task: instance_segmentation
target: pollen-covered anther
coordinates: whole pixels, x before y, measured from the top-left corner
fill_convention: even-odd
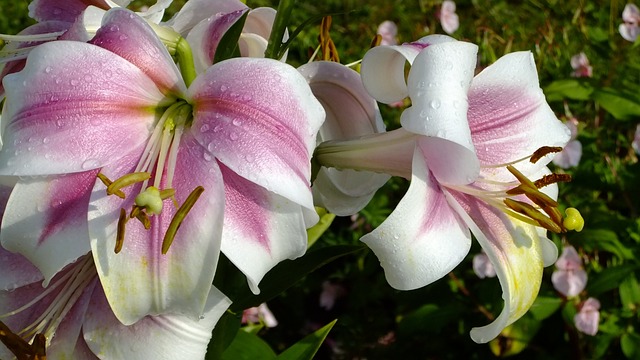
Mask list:
[[[564,149],[561,147],[543,146],[534,152],[530,158],[530,163],[535,163],[545,156],[552,153],[558,153],[562,151]]]
[[[168,228],[163,239],[162,248],[162,254],[166,254],[168,251],[172,243],[179,228],[186,216],[204,191],[204,189],[202,186],[198,186],[191,192],[185,201],[176,212],[170,223]]]
[[[116,254],[121,251],[124,243],[126,222],[128,221],[126,211],[125,209],[121,208],[118,223],[117,225],[116,240],[114,251]]]
[[[534,182],[535,186],[539,189],[548,185],[549,185],[560,182],[571,182],[572,178],[570,174],[561,174],[554,173],[546,175],[545,175],[541,178],[535,181]]]

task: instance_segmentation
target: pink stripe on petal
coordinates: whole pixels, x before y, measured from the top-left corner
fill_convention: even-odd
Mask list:
[[[97,170],[55,177],[48,177],[29,180],[22,180],[16,185],[7,205],[8,210],[3,219],[0,237],[5,248],[22,254],[40,269],[45,279],[45,285],[64,267],[89,251],[88,233],[86,216],[90,191],[96,179]]]
[[[251,289],[255,294],[259,293],[258,284],[265,274],[281,261],[287,259],[293,259],[303,255],[306,249],[307,239],[304,220],[301,206],[267,190],[239,176],[220,163],[225,185],[225,207],[224,226],[222,238],[222,251],[246,276]]]
[[[155,108],[162,105],[166,100],[149,78],[133,65],[112,53],[96,46],[78,42],[57,41],[40,45],[30,53],[25,70],[5,77],[4,82],[7,89],[7,101],[2,118],[7,123],[3,133],[3,150],[0,154],[0,172],[4,174],[25,175],[39,175],[86,171],[112,162],[122,154],[144,142],[150,134],[149,128],[155,119]],[[86,62],[91,58],[91,65]]]
[[[315,146],[316,134],[325,116],[323,108],[312,94],[305,80],[294,68],[271,59],[235,58],[214,65],[196,79],[189,90],[192,94],[194,110],[194,122],[191,130],[198,142],[214,156],[237,174],[308,208],[313,209],[309,183],[311,154]]]
[[[420,151],[416,148],[413,159],[413,172],[409,189],[394,211],[377,229],[360,239],[371,248],[378,258],[385,272],[385,277],[391,286],[400,290],[416,289],[429,284],[441,278],[458,265],[468,253],[471,245],[471,237],[468,229],[456,213],[449,205],[443,190],[430,172]]]
[[[570,132],[557,118],[547,103],[539,86],[536,68],[531,52],[519,52],[506,55],[484,70],[473,79],[468,97],[469,101],[468,120],[478,157],[483,165],[504,164],[523,157],[529,156],[536,150],[543,146],[564,146],[570,138]],[[538,167],[547,164],[554,155],[537,162]],[[519,167],[520,171],[529,171]]]
[[[204,72],[208,67],[212,65],[215,57],[215,52],[221,39],[229,28],[233,26],[249,9],[243,9],[227,13],[219,13],[204,21],[202,21],[191,30],[188,35],[187,40],[192,47],[196,69],[198,73]]]
[[[243,3],[237,0],[216,1],[206,0],[189,0],[172,19],[167,22],[167,25],[184,36],[190,31],[199,23],[216,14],[230,13],[239,10],[245,10],[249,8]]]
[[[96,35],[90,42],[105,49],[109,50],[127,60],[138,67],[154,81],[159,89],[165,94],[180,95],[186,93],[186,87],[178,69],[165,46],[148,24],[143,19],[133,12],[122,8],[114,8],[106,13],[103,19],[102,24]]]
[[[123,248],[118,254],[114,252],[118,218],[121,207],[130,213],[135,196],[140,192],[140,184],[126,189],[127,198],[123,200],[113,196],[107,197],[103,184],[96,185],[92,194],[89,216],[89,228],[93,253],[98,271],[109,302],[117,318],[126,325],[132,324],[145,316],[173,312],[196,318],[202,313],[208,292],[213,279],[219,253],[224,207],[224,192],[222,178],[216,163],[193,138],[185,134],[181,140],[173,183],[176,201],[182,205],[190,193],[198,186],[204,186],[204,191],[182,223],[167,253],[161,254],[163,240],[168,227],[177,210],[170,198],[165,200],[162,214],[150,216],[151,228],[147,231],[137,219],[127,221]],[[113,179],[132,171],[137,163],[140,152],[133,152],[116,164],[103,168],[103,173]]]

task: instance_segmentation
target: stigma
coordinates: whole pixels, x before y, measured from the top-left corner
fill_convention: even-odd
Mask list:
[[[166,109],[156,124],[139,161],[134,171],[111,181],[103,172],[96,175],[106,187],[106,193],[110,196],[116,196],[124,200],[128,197],[122,189],[141,183],[140,192],[128,196],[134,196],[134,203],[129,210],[121,208],[117,225],[114,253],[118,253],[122,250],[125,238],[127,221],[134,219],[140,222],[146,231],[151,228],[150,216],[162,214],[167,199],[175,209],[175,213],[163,239],[162,254],[166,254],[173,240],[180,225],[197,200],[204,190],[201,186],[196,187],[181,206],[175,198],[176,191],[172,186],[181,136],[186,127],[190,126],[192,121],[192,109],[190,105],[181,99]]]

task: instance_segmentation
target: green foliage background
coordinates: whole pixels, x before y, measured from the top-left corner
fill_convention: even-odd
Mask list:
[[[539,298],[532,311],[489,346],[472,343],[468,334],[472,327],[485,325],[502,310],[501,290],[497,279],[479,279],[472,271],[470,258],[480,250],[476,244],[467,259],[448,276],[430,286],[415,291],[399,292],[390,288],[374,255],[366,249],[338,259],[312,273],[268,303],[279,322],[276,328],[255,330],[278,354],[313,330],[338,319],[316,358],[345,359],[482,359],[510,355],[520,359],[640,358],[640,289],[638,285],[640,245],[640,165],[631,145],[636,127],[640,120],[640,46],[626,41],[618,33],[624,1],[495,0],[456,1],[460,25],[453,37],[479,44],[479,67],[485,67],[504,54],[513,51],[531,51],[537,63],[541,84],[553,109],[560,118],[576,117],[579,121],[579,139],[583,146],[583,157],[578,167],[555,171],[573,174],[574,182],[560,186],[561,205],[577,207],[585,218],[586,226],[584,232],[552,237],[560,248],[572,244],[582,256],[589,276],[588,288],[577,298],[565,299],[553,289],[550,278],[553,267],[546,269]],[[293,13],[292,28],[314,15],[334,14],[331,34],[344,64],[359,60],[369,47],[379,23],[390,19],[399,25],[399,42],[413,41],[427,34],[443,33],[436,15],[441,2],[428,0],[400,1],[329,0],[317,2],[299,0]],[[408,185],[404,179],[394,179],[380,190],[372,202],[356,217],[336,219],[328,231],[312,246],[312,250],[339,245],[358,245],[360,237],[381,223],[402,197]],[[599,333],[592,337],[578,332],[573,324],[573,316],[587,297],[595,297],[602,303]],[[27,1],[0,2],[0,32],[14,34],[32,22],[27,15]],[[303,31],[289,52],[289,62],[295,65],[304,63],[317,45],[319,21]],[[593,66],[593,77],[588,80],[571,78],[570,57],[584,51]],[[330,311],[320,308],[319,297],[325,280],[343,286],[345,291]],[[388,128],[398,128],[400,110],[380,105]],[[248,0],[249,7],[277,6],[276,1]],[[183,1],[174,1],[168,15],[180,8]],[[131,7],[141,6],[145,2],[135,1]]]

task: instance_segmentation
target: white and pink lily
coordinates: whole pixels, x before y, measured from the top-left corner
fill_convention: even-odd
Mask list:
[[[551,175],[545,166],[550,160],[549,152],[559,150],[569,139],[568,132],[549,107],[540,88],[532,55],[526,52],[508,54],[474,77],[477,46],[444,36],[428,36],[416,42],[398,46],[380,46],[369,51],[362,62],[362,76],[365,86],[375,99],[389,104],[409,95],[413,104],[402,113],[402,129],[358,140],[321,144],[316,153],[320,164],[390,173],[412,179],[409,190],[393,212],[382,225],[362,239],[378,256],[388,281],[394,288],[406,290],[419,288],[440,279],[458,265],[469,253],[472,232],[493,264],[503,289],[504,310],[492,324],[472,330],[471,336],[475,342],[486,342],[494,338],[507,326],[522,316],[532,304],[540,287],[543,266],[552,265],[557,256],[557,247],[545,237],[546,229],[561,232],[578,226],[577,210],[564,222],[555,201],[559,175]],[[403,80],[406,60],[412,64],[407,83]]]
[[[376,102],[363,87],[360,74],[346,66],[335,62],[325,61],[315,61],[302,66],[297,70],[307,79],[314,95],[323,106],[327,115],[324,123],[318,133],[317,142],[347,139],[384,132],[385,127]],[[359,171],[347,169],[343,170],[333,168],[321,167],[318,172],[312,187],[314,203],[340,216],[348,216],[356,213],[366,206],[372,198],[377,190],[389,180],[390,176],[386,174],[380,174],[367,171]]]
[[[127,326],[149,315],[173,313],[199,318],[205,307],[220,250],[246,275],[254,293],[263,275],[282,259],[299,257],[306,251],[306,228],[317,221],[309,185],[311,155],[324,112],[301,75],[295,69],[275,60],[240,58],[217,63],[187,86],[165,47],[145,21],[126,9],[111,9],[104,18],[103,25],[90,43],[58,41],[39,45],[29,57],[24,70],[6,77],[7,103],[2,117],[6,124],[0,156],[0,173],[36,177],[20,179],[9,200],[0,235],[4,248],[23,254],[42,272],[46,284],[63,268],[90,251],[113,313]]]

